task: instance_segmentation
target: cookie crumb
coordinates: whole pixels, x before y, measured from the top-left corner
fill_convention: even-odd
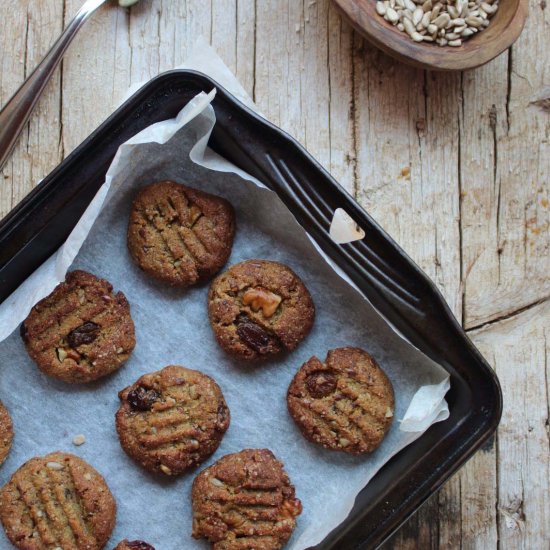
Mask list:
[[[79,446],[83,445],[86,441],[86,439],[84,435],[83,434],[79,434],[75,436],[72,441],[75,446]]]

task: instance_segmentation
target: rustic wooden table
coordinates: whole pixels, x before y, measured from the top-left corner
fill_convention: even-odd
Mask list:
[[[504,414],[498,434],[386,544],[385,548],[547,549],[550,532],[548,389],[550,327],[550,11],[545,0],[530,0],[530,15],[523,35],[513,48],[482,69],[460,74],[432,74],[399,65],[364,42],[325,0],[147,0],[131,10],[103,7],[78,37],[48,89],[0,179],[0,214],[1,218],[111,113],[129,86],[183,62],[199,34],[210,41],[267,117],[299,140],[347,188],[438,285],[468,333],[498,373],[504,393]],[[0,105],[6,101],[45,52],[84,0],[4,0],[0,6]]]

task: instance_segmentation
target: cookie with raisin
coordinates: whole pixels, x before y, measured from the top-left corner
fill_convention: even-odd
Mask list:
[[[235,230],[235,216],[233,206],[223,198],[170,181],[163,181],[146,186],[137,195],[132,205],[127,236],[128,248],[133,259],[141,269],[151,276],[171,285],[183,287],[194,285],[209,279],[217,273],[227,261],[231,252]]]
[[[306,438],[328,449],[337,450],[356,455],[371,452],[379,446],[391,426],[395,408],[393,387],[389,379],[373,358],[364,350],[352,346],[329,351],[324,363],[314,356],[301,366],[292,381],[287,392],[287,403],[290,414]]]
[[[139,540],[129,541],[125,539],[116,546],[114,550],[156,550],[153,546],[145,542]]]
[[[0,519],[8,538],[14,546],[23,550],[64,549],[69,550],[101,550],[106,544],[114,528],[116,515],[116,503],[103,477],[91,466],[75,455],[59,452],[55,452],[42,457],[33,458],[20,467],[13,475],[10,480],[0,491]]]
[[[176,476],[201,463],[216,451],[230,423],[230,414],[221,390],[212,378],[198,371],[179,366],[168,366],[161,370],[145,375],[119,393],[121,403],[116,415],[116,427],[121,445],[127,454],[150,472]]]
[[[278,262],[263,260],[248,260],[233,266],[214,280],[210,288],[208,300],[209,319],[217,340],[221,347],[228,353],[240,359],[253,360],[294,350],[310,331],[315,317],[315,309],[311,295],[299,277],[287,266]]]
[[[8,411],[2,402],[0,400],[0,466],[4,463],[8,455],[12,445],[13,437],[13,426],[11,418]]]
[[[214,550],[280,550],[290,538],[296,526],[296,519],[302,510],[301,502],[295,495],[295,488],[291,483],[282,463],[277,460],[271,451],[264,449],[246,449],[239,452],[225,456],[199,474],[193,482],[192,492],[193,525],[192,536],[197,539],[204,538],[209,540]]]
[[[135,328],[130,312],[130,306],[123,292],[114,293],[112,285],[107,281],[85,271],[77,270],[68,274],[65,281],[57,286],[51,294],[37,303],[21,326],[21,334],[28,352],[43,373],[69,383],[81,383],[96,380],[117,370],[129,357],[135,346]]]

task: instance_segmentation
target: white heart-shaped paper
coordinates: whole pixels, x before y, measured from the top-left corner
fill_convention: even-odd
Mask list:
[[[343,208],[337,208],[334,213],[330,228],[330,236],[332,240],[338,244],[343,244],[363,239],[365,237],[365,233]]]

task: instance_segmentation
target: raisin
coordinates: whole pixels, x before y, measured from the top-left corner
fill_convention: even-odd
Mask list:
[[[129,541],[127,544],[128,548],[132,549],[133,550],[155,550],[155,548],[149,544],[142,541],[137,540],[135,541]]]
[[[337,385],[337,381],[334,373],[327,371],[316,371],[307,376],[305,383],[310,394],[315,398],[322,398],[334,392]]]
[[[228,409],[223,403],[219,405],[217,413],[217,425],[221,431],[227,429],[228,415]]]
[[[127,400],[130,405],[132,409],[142,411],[149,411],[152,407],[155,402],[159,399],[160,395],[158,392],[153,389],[148,390],[141,386],[139,386],[128,393]]]
[[[89,321],[76,328],[68,334],[67,341],[72,348],[75,348],[82,345],[91,343],[99,336],[100,326],[93,322]]]
[[[266,352],[265,348],[269,345],[271,339],[269,334],[260,326],[248,320],[239,324],[237,328],[237,334],[242,342],[254,350],[259,353]]]

